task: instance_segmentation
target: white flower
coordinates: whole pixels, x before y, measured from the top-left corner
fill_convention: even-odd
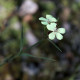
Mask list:
[[[54,38],[55,40],[55,37],[59,40],[63,39],[62,33],[63,35],[65,33],[65,29],[63,28],[57,28],[59,29],[56,28],[57,24],[56,21],[57,23],[57,19],[50,15],[46,15],[46,18],[42,17],[41,17],[38,19],[42,21],[41,22],[44,26],[45,24],[47,28],[49,31],[53,31],[48,35],[49,39],[53,40]]]
[[[57,24],[54,22],[57,22],[57,19],[50,15],[46,15],[46,17],[47,18],[41,17],[38,19],[42,21],[40,22],[44,25],[48,25],[52,23],[53,23]]]
[[[48,36],[50,37],[48,38],[52,40],[56,38],[55,37],[59,40],[62,40],[63,38],[62,34],[66,33],[65,32],[65,29],[63,28],[58,28],[57,30],[56,26],[51,27],[53,26],[52,25],[48,25],[47,28],[51,31],[52,31]],[[50,27],[50,28],[49,29],[49,27]]]

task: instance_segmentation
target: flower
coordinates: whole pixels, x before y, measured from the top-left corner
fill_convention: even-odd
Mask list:
[[[46,18],[42,17],[41,17],[38,19],[42,21],[41,22],[44,26],[45,24],[47,28],[49,31],[53,31],[48,35],[49,39],[53,40],[54,38],[55,40],[55,36],[58,40],[62,40],[63,38],[62,34],[66,33],[65,32],[65,29],[63,28],[57,28],[59,29],[56,28],[57,24],[56,25],[57,19],[50,15],[46,15]]]
[[[57,24],[54,22],[57,22],[57,19],[50,15],[46,15],[46,17],[47,18],[41,17],[38,19],[42,21],[40,22],[44,25],[48,25],[52,23],[53,23]]]
[[[49,39],[53,40],[54,38],[55,40],[55,36],[58,40],[62,40],[63,38],[62,34],[66,33],[65,32],[65,29],[63,28],[58,28],[57,30],[56,26],[52,26],[53,24],[52,22],[52,24],[47,26],[48,30],[53,31],[48,35]]]

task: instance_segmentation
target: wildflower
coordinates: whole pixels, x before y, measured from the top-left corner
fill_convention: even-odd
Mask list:
[[[55,39],[55,36],[58,40],[62,40],[63,38],[62,34],[66,33],[65,32],[65,29],[63,28],[58,28],[57,30],[56,26],[51,26],[54,24],[49,25],[47,26],[48,30],[52,31],[48,36],[50,40],[51,38],[51,40]]]
[[[52,23],[53,23],[57,24],[54,22],[57,22],[57,19],[50,15],[46,15],[46,17],[47,18],[41,17],[38,19],[42,21],[40,22],[44,25],[48,25]]]
[[[38,19],[42,21],[41,22],[44,26],[45,24],[47,28],[49,31],[53,31],[48,35],[50,37],[48,38],[52,40],[56,38],[55,37],[59,40],[62,40],[63,38],[62,34],[66,33],[65,32],[65,29],[63,28],[57,28],[59,29],[56,28],[57,24],[56,21],[57,23],[57,19],[50,15],[46,15],[46,18],[42,17],[41,17]]]

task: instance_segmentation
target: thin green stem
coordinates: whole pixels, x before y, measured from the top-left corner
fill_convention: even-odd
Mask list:
[[[4,60],[0,65],[0,66],[6,63],[6,62],[10,62],[17,57],[19,57],[23,52],[23,41],[24,37],[23,30],[23,25],[21,28],[21,38],[20,45],[20,49],[19,53],[16,54],[18,55],[12,55],[8,57],[5,59]],[[43,39],[31,46],[32,47],[26,48],[28,49],[24,51],[27,51],[36,46],[43,42],[45,39],[45,32],[46,34],[45,30],[45,26],[44,29],[44,39]],[[26,56],[38,58],[42,59],[51,60],[53,61],[53,59],[51,59],[44,57],[38,57],[28,54],[26,54]],[[59,47],[55,45],[52,41],[48,39],[49,41],[50,42],[59,50],[62,52]]]
[[[4,59],[2,63],[0,63],[0,66],[4,65],[5,63],[10,62],[14,59],[18,57],[22,54],[23,50],[21,48],[23,47],[21,47],[19,53],[15,54],[17,55],[12,55]],[[27,51],[34,47],[38,45],[43,41],[45,41],[43,39],[41,40],[30,47],[26,49],[28,50],[24,50]]]
[[[45,27],[43,27],[44,32],[43,33],[43,37],[45,40],[45,35],[46,31]]]
[[[23,25],[21,28],[21,36],[20,47],[20,52],[22,52],[23,48],[23,42],[24,38],[23,35],[24,37],[23,30]]]

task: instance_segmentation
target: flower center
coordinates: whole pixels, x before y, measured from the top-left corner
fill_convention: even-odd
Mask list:
[[[47,19],[48,24],[52,23],[48,20],[50,19]]]
[[[53,32],[57,32],[57,31],[56,27],[53,31]]]

